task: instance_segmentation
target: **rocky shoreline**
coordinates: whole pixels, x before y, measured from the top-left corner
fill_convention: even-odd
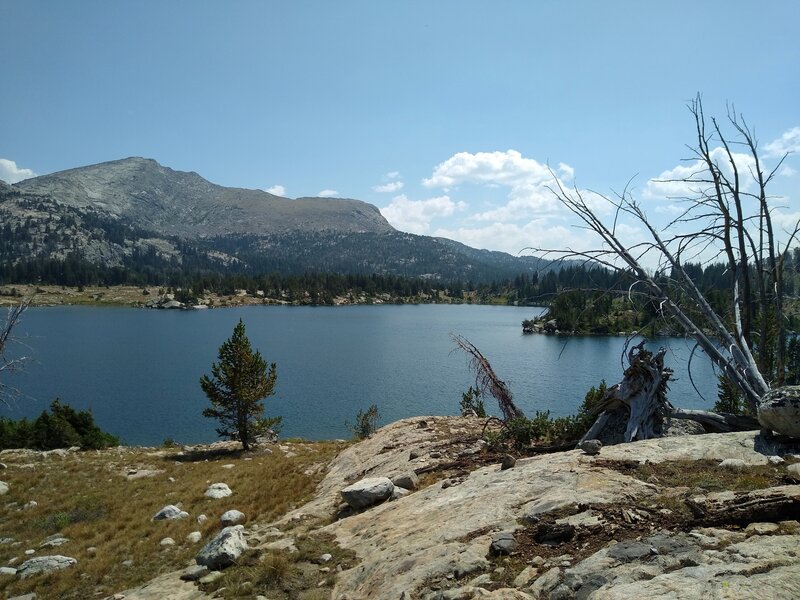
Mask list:
[[[800,455],[764,443],[758,432],[688,435],[604,447],[594,455],[578,450],[535,456],[505,457],[489,452],[480,436],[482,420],[459,417],[415,417],[387,425],[370,438],[345,448],[329,462],[311,500],[270,522],[242,521],[244,514],[234,509],[248,501],[210,480],[206,493],[235,501],[187,568],[160,575],[146,584],[111,594],[108,600],[196,600],[221,597],[280,598],[289,596],[260,593],[251,566],[286,557],[319,592],[302,598],[466,600],[472,598],[518,599],[695,598],[800,598]],[[711,507],[733,502],[760,505],[778,498],[778,510],[756,512],[757,520],[731,512],[716,516]],[[180,521],[189,518],[179,507],[163,507],[165,516]],[[184,460],[212,448],[183,448]],[[232,449],[218,443],[212,450],[226,452]],[[282,451],[287,457],[295,451],[287,444]]]

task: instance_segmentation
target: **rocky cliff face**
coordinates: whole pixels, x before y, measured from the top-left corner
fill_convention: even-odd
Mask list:
[[[187,238],[222,236],[230,234],[278,234],[292,231],[353,233],[360,232],[388,232],[394,230],[374,206],[357,200],[310,198],[291,200],[257,190],[224,187],[209,182],[196,173],[175,171],[149,159],[134,157],[64,171],[19,182],[12,187],[22,192],[50,198],[61,204],[80,209],[90,209],[117,218],[129,225],[167,236],[172,235]]]

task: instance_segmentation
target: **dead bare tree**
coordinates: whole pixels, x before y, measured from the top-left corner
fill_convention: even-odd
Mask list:
[[[490,363],[478,349],[468,340],[459,334],[450,334],[458,349],[463,350],[469,357],[469,365],[476,375],[475,388],[482,394],[489,393],[496,399],[503,416],[503,421],[508,421],[514,418],[523,417],[524,413],[517,407],[513,401],[511,392],[505,382],[496,375]]]
[[[664,230],[689,229],[678,233],[661,234],[651,223],[642,208],[630,195],[627,188],[616,199],[598,195],[613,207],[614,219],[610,225],[601,220],[584,193],[577,188],[566,189],[555,176],[551,190],[559,201],[582,221],[584,227],[598,236],[602,243],[599,249],[581,252],[568,250],[547,252],[566,258],[581,258],[634,277],[637,286],[683,329],[716,366],[742,393],[748,407],[754,412],[760,399],[770,388],[770,383],[782,384],[786,338],[783,309],[783,265],[790,245],[800,231],[800,221],[788,232],[782,250],[776,236],[767,188],[783,159],[768,174],[764,173],[755,136],[742,117],[729,109],[728,121],[737,134],[735,140],[729,140],[715,119],[708,132],[699,95],[689,106],[697,131],[697,142],[693,150],[698,170],[685,178],[667,181],[684,185],[688,194],[678,199],[686,203],[685,211]],[[712,248],[725,256],[731,279],[731,313],[719,315],[684,268],[684,257],[695,258]],[[617,232],[618,219],[629,216],[645,228],[651,240],[628,247]],[[638,419],[641,413],[657,415],[660,404],[654,389],[647,405],[632,412],[629,430],[650,428]],[[670,415],[676,418],[689,418],[712,425],[720,419],[709,412],[672,409]],[[735,154],[732,149],[735,144],[745,148],[747,154]],[[732,427],[735,420],[724,419],[720,427]],[[653,261],[657,264],[655,270],[644,267]]]
[[[14,341],[13,330],[19,323],[23,314],[30,304],[31,298],[26,298],[17,305],[10,307],[8,310],[6,321],[0,329],[0,402],[8,403],[8,398],[15,395],[16,390],[8,385],[3,381],[6,375],[21,369],[28,357],[20,356],[9,358],[8,351],[9,344]]]

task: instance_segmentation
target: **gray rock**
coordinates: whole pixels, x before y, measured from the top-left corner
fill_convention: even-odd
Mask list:
[[[389,498],[394,490],[394,485],[391,480],[385,477],[372,477],[363,479],[341,490],[341,495],[345,502],[353,508],[358,509],[366,508]]]
[[[777,532],[779,529],[779,525],[775,523],[769,522],[759,522],[755,523],[750,523],[745,529],[745,533],[749,534],[762,535],[766,535]]]
[[[0,575],[15,575],[17,571],[17,569],[10,567],[0,567]]]
[[[516,463],[516,458],[508,454],[503,456],[501,464],[501,470],[506,470],[514,467]]]
[[[410,491],[417,490],[419,483],[419,479],[415,472],[411,471],[392,478],[392,482],[395,487],[399,487]]]
[[[4,495],[4,494],[8,493],[9,489],[10,489],[9,485],[5,482],[4,481],[0,481],[0,495]]]
[[[206,575],[200,578],[199,581],[200,584],[210,584],[215,582],[223,577],[225,575],[219,571],[211,571]]]
[[[24,562],[17,571],[17,575],[21,578],[25,578],[39,574],[44,574],[69,567],[77,564],[77,560],[73,558],[59,555],[35,557]]]
[[[768,462],[772,465],[779,465],[785,463],[785,461],[782,457],[775,455],[768,457]]]
[[[390,501],[398,500],[399,499],[410,494],[411,492],[404,488],[395,486],[390,497]]]
[[[160,545],[163,546],[170,546],[175,545],[175,542],[173,538],[169,537],[165,537],[160,541]]]
[[[544,597],[559,584],[561,577],[561,571],[557,566],[549,570],[537,579],[529,589],[532,595],[536,598],[544,596]]]
[[[203,577],[209,573],[208,567],[201,565],[191,565],[185,569],[183,573],[181,574],[180,579],[186,581],[196,581]]]
[[[800,463],[794,463],[792,464],[787,466],[787,472],[792,475],[799,477],[800,477]]]
[[[7,600],[37,600],[37,594],[35,593],[30,593],[22,595],[12,597]]]
[[[198,524],[202,524],[201,525],[208,520],[208,517],[204,514],[200,514],[196,519]]]
[[[511,532],[500,532],[492,536],[492,540],[490,546],[490,554],[498,556],[499,555],[509,555],[517,549],[518,543]]]
[[[320,561],[324,563],[324,562],[328,562],[332,559],[332,555],[328,553],[323,553],[319,558]]]
[[[589,455],[598,455],[603,445],[603,444],[600,440],[594,439],[585,440],[578,445],[578,448],[582,450]]]
[[[757,417],[760,424],[763,428],[782,435],[800,439],[800,386],[786,386],[779,388],[773,389],[762,397],[757,408]]]
[[[153,521],[182,519],[188,517],[188,513],[173,505],[167,505],[157,512],[152,518]]]
[[[226,527],[222,530],[199,551],[195,559],[197,564],[205,566],[212,570],[222,569],[231,565],[236,561],[247,548],[247,543],[244,537],[244,527],[240,525]]]
[[[734,470],[741,470],[747,467],[747,464],[744,460],[735,458],[728,458],[723,460],[719,463],[719,467]]]
[[[48,536],[43,542],[40,547],[55,547],[63,545],[69,542],[69,539],[65,537],[61,534],[53,534],[55,535]]]
[[[245,520],[245,514],[240,511],[234,509],[226,511],[221,517],[221,522],[224,527],[237,524]]]
[[[209,498],[218,499],[226,497],[232,495],[232,492],[228,485],[224,483],[214,483],[209,486],[206,491],[204,495]]]
[[[198,543],[202,538],[202,533],[198,531],[194,531],[186,535],[186,541],[190,543]]]

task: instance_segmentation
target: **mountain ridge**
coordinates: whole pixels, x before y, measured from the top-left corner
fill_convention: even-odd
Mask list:
[[[0,273],[35,273],[42,269],[59,270],[58,264],[42,265],[42,261],[84,261],[101,267],[159,271],[302,274],[307,271],[364,274],[370,273],[479,282],[499,281],[554,268],[548,260],[472,248],[457,241],[401,232],[390,225],[374,205],[355,199],[305,198],[291,200],[259,190],[224,187],[208,181],[195,172],[176,171],[151,159],[131,157],[45,175],[0,187]],[[21,262],[37,262],[30,269],[14,270]]]

